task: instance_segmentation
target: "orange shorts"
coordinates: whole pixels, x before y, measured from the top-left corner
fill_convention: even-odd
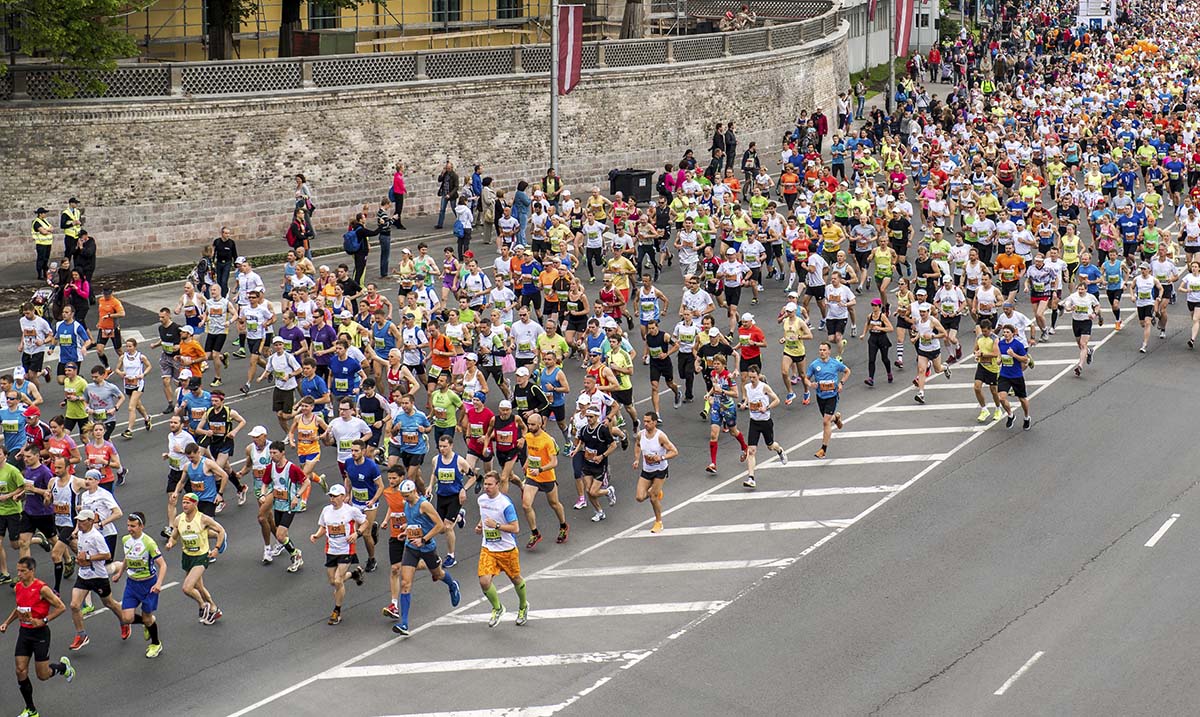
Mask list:
[[[477,574],[481,576],[495,576],[502,572],[510,578],[515,578],[520,575],[519,551],[515,548],[501,552],[494,552],[485,548],[480,551]]]

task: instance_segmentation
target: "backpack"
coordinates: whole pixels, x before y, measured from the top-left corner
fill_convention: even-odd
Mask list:
[[[453,226],[453,235],[457,238],[463,238],[465,234],[465,228],[461,220],[456,220]]]
[[[343,248],[346,253],[351,255],[355,254],[361,249],[362,243],[355,229],[351,229],[344,233],[343,238]]]

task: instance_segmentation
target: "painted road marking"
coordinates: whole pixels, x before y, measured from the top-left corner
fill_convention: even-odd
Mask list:
[[[408,638],[394,637],[351,657],[326,671],[295,682],[232,713],[227,717],[242,717],[313,684],[338,670],[346,669]],[[928,465],[907,481],[896,492],[884,494],[880,499],[842,526],[836,528],[794,556],[787,559],[789,565],[799,561],[841,534],[852,525],[864,519],[942,464],[938,462]],[[584,548],[530,575],[526,579],[536,579],[545,574],[552,574],[563,566],[626,537],[646,530],[653,521],[650,517],[625,530]],[[698,494],[664,510],[663,517],[671,514],[741,481],[748,474],[744,471],[714,485]],[[545,708],[551,710],[540,714],[555,714],[610,681],[614,675],[606,674],[561,703]],[[718,612],[699,616],[645,652],[643,656],[626,664],[636,664]],[[909,391],[906,387],[843,419],[846,424],[868,415],[888,401]],[[1001,424],[994,422],[977,431],[972,431],[958,444],[947,453],[948,458],[969,445],[986,431]],[[1070,368],[1064,368],[1045,385],[1031,392],[1029,399],[1035,398],[1069,372]],[[788,448],[789,452],[822,440],[822,434],[818,432]],[[457,608],[449,614],[461,614],[483,603],[485,598],[478,598]],[[1117,333],[1111,333],[1093,346],[1097,351]],[[432,622],[417,627],[411,632],[415,635],[430,627]],[[786,566],[773,567],[764,578],[775,574]],[[510,584],[498,589],[501,594],[512,589]],[[738,598],[751,592],[752,586],[740,592]],[[737,601],[736,596],[729,604]]]
[[[1151,548],[1155,546],[1163,536],[1179,518],[1180,514],[1176,513],[1171,515],[1144,545],[1144,547]]]
[[[797,521],[695,526],[671,528],[665,528],[657,534],[640,531],[622,535],[625,538],[654,538],[675,536],[696,535],[730,534],[734,533],[801,530],[843,527],[849,524],[852,519]]]
[[[872,465],[884,463],[923,462],[944,460],[947,454],[938,453],[936,454],[911,454],[887,456],[865,456],[841,458],[796,460],[790,461],[786,464],[778,462],[758,466],[759,469],[788,469],[810,467],[862,465]]]
[[[321,675],[321,679],[334,679],[379,677],[472,671],[605,663],[630,661],[644,656],[644,651],[607,651],[607,652],[573,653],[455,660],[375,665],[336,668]]]
[[[549,619],[569,619],[599,617],[630,616],[694,612],[710,612],[722,609],[726,605],[726,601],[710,601],[706,602],[664,603],[620,605],[549,609],[540,609],[529,613],[531,621]],[[451,625],[481,623],[488,623],[491,613],[475,613],[469,614],[449,615],[434,621],[442,625]],[[515,612],[509,611],[504,617],[515,621],[516,616]]]
[[[910,405],[888,406],[882,406],[872,407],[866,410],[872,413],[881,413],[942,410],[947,411],[973,409],[978,410],[980,406],[976,403],[931,404],[914,404]],[[834,437],[838,436],[835,432]]]
[[[962,425],[957,426],[918,428],[905,428],[870,430],[848,431],[840,431],[835,434],[838,440],[862,438],[878,438],[908,436],[920,436],[940,434],[973,433],[983,431],[987,427],[976,425]]]
[[[926,391],[933,390],[956,390],[969,391],[973,390],[974,383],[939,383],[928,384],[924,387]],[[1041,380],[1026,380],[1026,387],[1036,387],[1050,384],[1050,379],[1043,379]],[[990,390],[987,390],[984,395],[989,395]],[[1040,361],[1037,365],[1041,365]]]
[[[563,568],[539,572],[536,576],[537,580],[642,575],[654,575],[664,573],[784,567],[790,563],[790,558],[774,559],[690,562],[647,565],[636,565],[587,568]]]
[[[449,711],[416,713],[410,713],[402,715],[392,715],[383,717],[549,717],[567,706],[566,704],[540,706]]]
[[[1024,674],[1044,655],[1044,651],[1038,651],[1031,657],[1010,677],[993,694],[996,696],[1001,696]]]
[[[875,486],[860,486],[790,490],[762,491],[734,493],[719,493],[706,496],[699,502],[718,502],[752,500],[800,498],[885,493],[893,492],[899,489],[900,485],[877,485]]]

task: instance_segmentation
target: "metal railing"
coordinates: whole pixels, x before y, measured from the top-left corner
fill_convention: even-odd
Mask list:
[[[123,67],[90,76],[104,82],[103,90],[83,81],[85,73],[68,69],[13,66],[0,79],[0,102],[66,102],[104,98],[217,98],[329,88],[379,85],[465,77],[489,77],[549,72],[550,47],[544,44],[500,47],[237,61],[169,63],[150,66]],[[608,68],[648,66],[737,56],[802,45],[836,32],[840,21],[839,6],[835,4],[818,16],[796,22],[730,33],[584,43],[582,63],[585,70]],[[64,85],[81,88],[68,99],[59,93]]]

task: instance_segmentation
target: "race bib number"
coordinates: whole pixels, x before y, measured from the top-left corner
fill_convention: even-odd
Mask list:
[[[454,482],[456,477],[457,473],[453,468],[439,468],[437,471],[437,478],[439,483],[449,484]]]
[[[345,524],[327,525],[327,534],[331,537],[345,537],[347,534],[347,527]]]
[[[422,527],[418,525],[408,525],[406,529],[406,533],[408,541],[413,541],[423,539],[424,535],[424,531]]]
[[[491,542],[496,542],[501,540],[501,531],[497,528],[486,528],[485,526],[483,533],[485,540]]]
[[[837,381],[832,381],[825,380],[818,382],[818,390],[825,392],[835,391],[837,388]]]
[[[419,444],[419,432],[415,431],[402,431],[402,444],[412,446]]]

